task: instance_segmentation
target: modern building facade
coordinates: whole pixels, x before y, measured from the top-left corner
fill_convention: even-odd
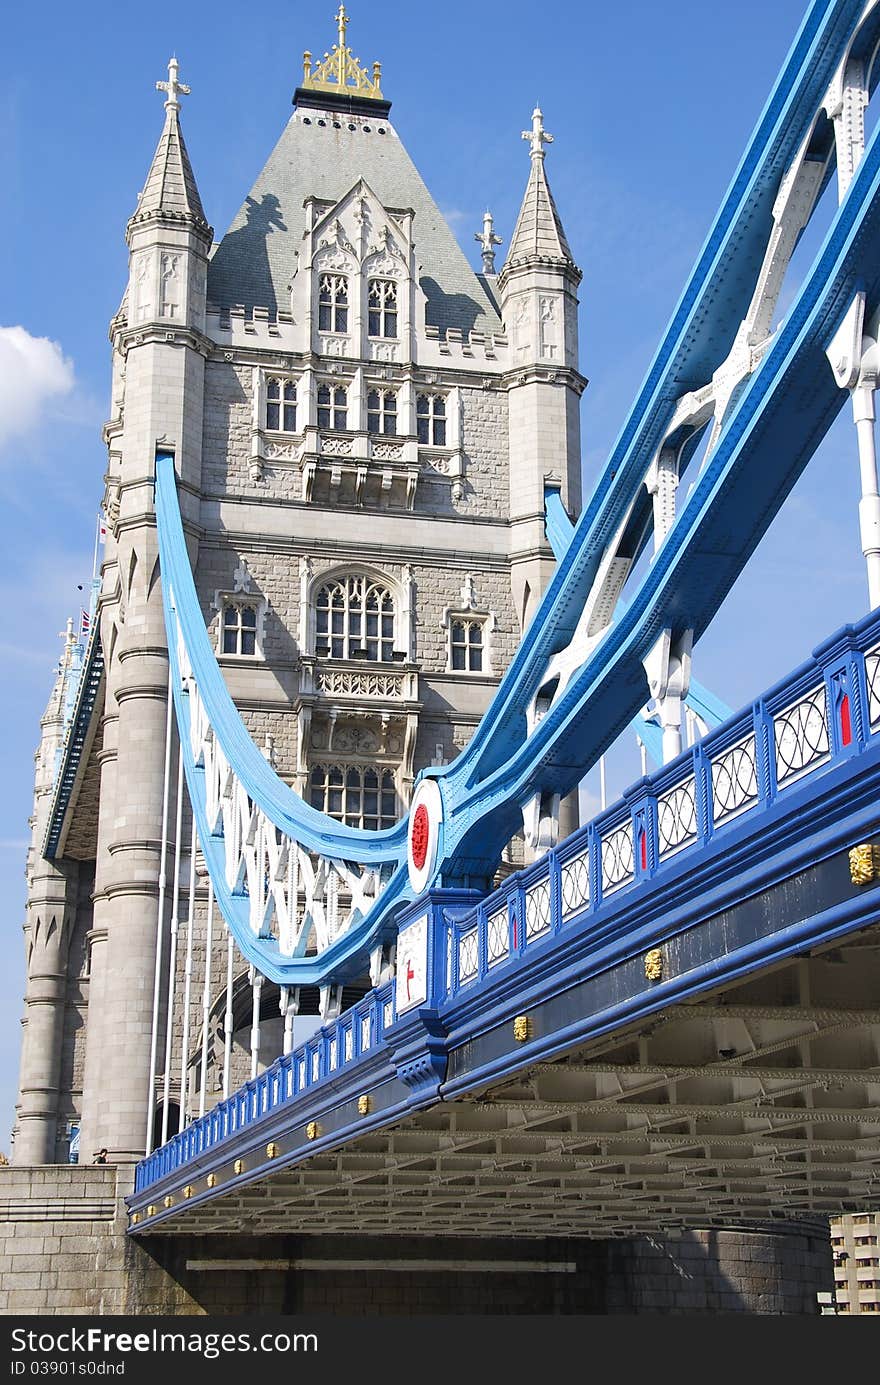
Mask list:
[[[880,1313],[880,1216],[875,1213],[845,1214],[833,1220],[831,1233],[834,1262],[836,1311],[840,1314]]]

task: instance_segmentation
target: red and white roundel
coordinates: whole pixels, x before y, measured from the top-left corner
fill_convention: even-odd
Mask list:
[[[408,863],[410,884],[416,893],[421,893],[427,886],[433,874],[436,861],[442,817],[442,799],[438,783],[432,779],[425,779],[416,787],[410,812],[408,842]]]

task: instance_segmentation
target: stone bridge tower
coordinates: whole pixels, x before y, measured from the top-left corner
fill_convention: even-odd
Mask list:
[[[545,132],[537,111],[530,131],[531,174],[503,270],[496,276],[491,213],[482,231],[482,271],[471,268],[392,124],[378,64],[366,72],[348,47],[342,6],[337,46],[319,65],[306,54],[292,114],[225,236],[214,244],[181,129],[181,98],[188,94],[174,59],[163,83],[166,122],[128,230],[129,281],[112,324],[113,373],[105,499],[108,533],[94,635],[84,657],[84,688],[68,724],[46,722],[31,873],[31,955],[15,1160],[66,1160],[69,1126],[81,1125],[83,1158],[104,1145],[115,1161],[134,1161],[188,1109],[180,1055],[163,1033],[167,979],[156,945],[173,932],[192,869],[203,950],[206,883],[185,843],[180,881],[171,879],[176,749],[167,714],[168,671],[153,502],[153,469],[157,446],[174,451],[186,534],[204,615],[226,682],[252,734],[283,777],[314,806],[356,826],[387,826],[405,812],[417,770],[453,758],[467,742],[519,640],[554,561],[544,533],[544,488],[560,489],[572,515],[580,504],[576,290],[579,279],[544,172]],[[189,1040],[194,1053],[222,1022],[225,960],[215,935],[214,991]],[[50,895],[57,926],[50,956],[40,931]],[[264,1044],[279,1025],[264,995]],[[58,777],[50,772],[52,737],[64,743]],[[324,996],[302,1004],[306,1012],[346,1001]],[[207,1101],[220,1094],[212,1073]]]

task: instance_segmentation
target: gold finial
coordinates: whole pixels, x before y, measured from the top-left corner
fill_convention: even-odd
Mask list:
[[[342,3],[336,16],[338,39],[330,54],[325,53],[324,59],[312,70],[312,54],[308,50],[303,54],[304,74],[302,84],[304,90],[340,93],[378,100],[383,99],[380,84],[381,65],[374,61],[372,78],[346,44],[346,33],[350,19]]]

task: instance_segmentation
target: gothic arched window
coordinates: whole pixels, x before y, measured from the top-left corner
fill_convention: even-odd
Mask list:
[[[317,414],[318,428],[340,431],[347,429],[347,389],[339,386],[319,385],[317,393]]]
[[[349,304],[347,279],[344,275],[332,274],[321,274],[319,281],[319,298],[318,325],[320,331],[344,333],[348,332],[348,310]]]
[[[315,601],[316,623],[316,655],[326,657],[348,659],[362,659],[374,662],[392,662],[394,649],[394,600],[388,588],[365,576],[352,574],[326,582],[317,591]]]
[[[398,820],[398,806],[393,771],[371,766],[336,764],[318,764],[312,768],[310,776],[310,802],[313,807],[350,826],[373,830],[393,825]]]
[[[294,380],[271,377],[266,382],[266,429],[274,431],[296,432],[296,384]]]
[[[419,443],[427,445],[446,446],[446,397],[438,394],[420,394],[417,398],[417,438]]]
[[[253,656],[257,653],[257,632],[258,628],[257,609],[255,605],[230,600],[223,603],[222,611],[221,652],[227,654]]]
[[[368,333],[371,338],[398,338],[397,298],[397,285],[393,280],[371,279],[368,282]]]
[[[454,671],[483,672],[483,667],[485,618],[472,618],[458,617],[451,621],[449,629],[449,666]]]
[[[375,389],[369,391],[367,397],[367,419],[368,433],[375,435],[395,436],[397,432],[397,393],[393,390],[381,390]]]

